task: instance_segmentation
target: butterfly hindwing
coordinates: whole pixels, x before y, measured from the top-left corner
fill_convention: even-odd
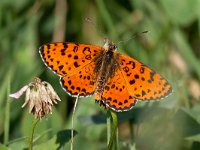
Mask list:
[[[131,109],[135,104],[136,103],[136,99],[129,94],[131,93],[129,93],[122,74],[119,69],[117,69],[113,77],[109,79],[106,85],[105,86],[104,91],[102,95],[102,99],[103,103],[110,107],[112,109],[118,112],[122,111],[126,111]]]
[[[62,86],[66,92],[70,94],[72,96],[86,96],[93,95],[95,91],[96,85],[96,77],[97,77],[95,73],[94,74],[94,69],[95,65],[94,62],[91,62],[91,63],[82,68],[82,69],[75,74],[71,76],[65,77],[61,77],[60,81]]]
[[[134,59],[130,57],[125,55],[119,54],[119,59],[120,69],[122,73],[125,80],[126,84],[128,88],[129,93],[137,99],[140,100],[147,100],[160,99],[166,96],[173,91],[169,83],[159,74],[145,65]]]

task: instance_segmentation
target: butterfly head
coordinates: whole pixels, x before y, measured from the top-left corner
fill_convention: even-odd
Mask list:
[[[106,51],[117,51],[117,47],[115,43],[110,40],[106,38],[105,41],[105,43],[103,47]]]

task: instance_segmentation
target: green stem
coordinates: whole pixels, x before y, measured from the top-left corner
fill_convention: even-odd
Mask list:
[[[129,123],[130,132],[131,140],[131,144],[134,144],[134,125],[133,127],[134,123],[133,120],[130,120]]]
[[[108,146],[109,142],[111,135],[111,119],[110,110],[108,110],[106,114],[107,130],[107,144]]]
[[[116,126],[116,130],[115,143],[115,148],[113,149],[118,150],[118,128]],[[118,123],[117,122],[117,124],[118,124]]]
[[[33,144],[33,137],[35,128],[39,120],[40,119],[34,119],[32,126],[32,129],[29,142],[29,150],[32,150]]]
[[[73,110],[72,115],[72,126],[71,133],[71,137],[70,150],[73,150],[74,138],[74,120],[75,112],[79,98],[79,96],[77,96],[76,99]]]
[[[110,113],[112,117],[112,129],[110,138],[108,146],[108,150],[112,150],[113,144],[115,140],[115,143],[115,149],[119,149],[117,147],[118,143],[116,143],[118,140],[115,138],[117,138],[116,133],[117,135],[117,127],[118,121],[116,112],[115,112],[111,110],[110,109]]]
[[[7,145],[9,140],[9,129],[10,115],[10,100],[9,96],[10,92],[10,75],[8,78],[7,92],[6,107],[5,115],[4,130],[4,145]]]

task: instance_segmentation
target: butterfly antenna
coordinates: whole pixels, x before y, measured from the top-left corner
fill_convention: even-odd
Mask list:
[[[87,16],[84,20],[89,23],[91,23],[96,29],[97,27],[97,25],[93,22],[91,18],[88,17]]]
[[[121,43],[127,42],[128,41],[132,39],[137,37],[142,36],[147,33],[149,32],[147,31],[142,31],[144,32],[136,33],[132,36],[129,38],[125,40],[120,41],[116,44],[119,45]]]
[[[87,17],[83,20],[89,23],[93,26],[93,29],[96,29],[98,34],[100,34],[101,37],[107,37],[105,35],[102,31],[101,29],[100,31],[100,26],[95,23],[91,18]]]
[[[101,35],[103,35],[103,33],[100,29],[100,28],[91,18],[87,17],[86,16],[85,21],[89,23],[93,26],[93,29],[95,29],[99,32],[100,32]]]

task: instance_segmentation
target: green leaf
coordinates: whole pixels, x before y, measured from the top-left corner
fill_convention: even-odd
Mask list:
[[[181,135],[184,137],[193,136],[199,134],[200,134],[200,125],[198,121],[191,115],[191,112],[185,109],[179,109],[176,114],[175,114],[173,119],[174,127],[176,127],[178,132],[183,134]]]
[[[55,149],[61,149],[59,148],[64,147],[64,145],[70,141],[71,137],[71,130],[64,130],[60,131],[49,140],[46,142],[36,146],[34,146],[34,150],[42,150],[53,149],[57,150]],[[74,130],[74,137],[78,132]]]
[[[198,0],[175,0],[177,1],[171,0],[160,0],[161,4],[163,7],[166,13],[169,17],[175,24],[186,25],[190,24],[195,18],[196,16],[197,18],[197,13],[199,9],[198,8]]]
[[[193,141],[200,142],[200,134],[199,134],[185,138],[186,140]]]
[[[9,150],[9,148],[4,145],[0,143],[0,150]]]
[[[28,148],[28,137],[24,137],[22,138],[14,139],[14,140],[10,142],[9,147],[11,149],[15,150],[19,149],[20,150]]]

